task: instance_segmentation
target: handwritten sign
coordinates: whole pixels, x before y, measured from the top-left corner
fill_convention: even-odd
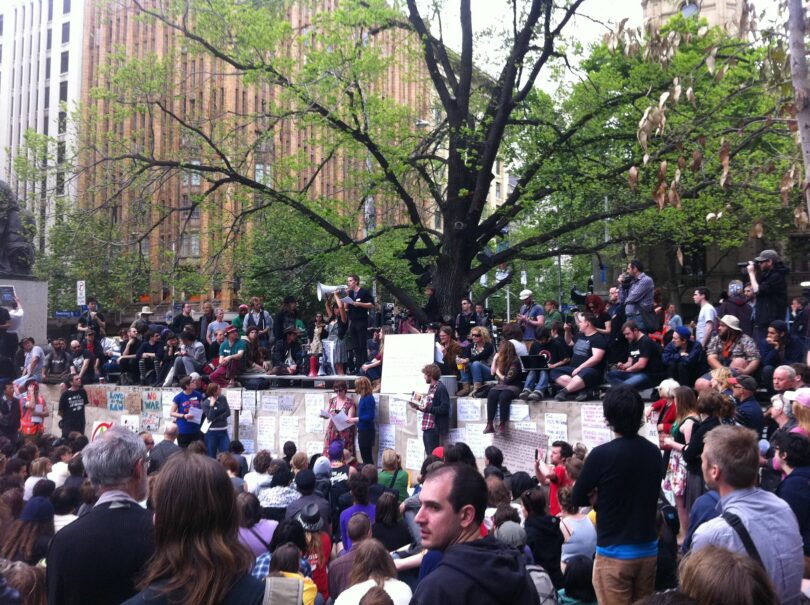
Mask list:
[[[390,424],[381,424],[378,428],[378,466],[382,467],[382,455],[385,449],[389,449],[396,450],[396,427]]]
[[[125,394],[121,391],[117,390],[113,390],[108,392],[107,400],[108,404],[107,406],[109,411],[114,412],[123,412],[125,409]]]
[[[283,416],[279,418],[279,446],[288,441],[298,444],[299,438],[299,418],[292,416]]]
[[[120,421],[122,426],[128,429],[137,434],[141,430],[140,415],[122,414]]]
[[[273,450],[275,446],[276,422],[276,418],[273,416],[258,416],[256,424],[257,428],[256,433],[256,446],[260,449],[264,449]]]
[[[492,434],[484,434],[483,431],[486,425],[483,423],[469,423],[466,427],[466,442],[472,451],[476,458],[483,458],[485,449],[492,444]]]
[[[548,449],[549,437],[545,435],[517,430],[513,430],[504,436],[498,435],[493,438],[493,444],[504,453],[504,463],[511,472],[524,471],[534,477],[534,464],[535,450],[540,449],[540,457],[544,457]]]
[[[423,443],[419,439],[413,438],[407,438],[406,457],[406,468],[419,471],[425,456]]]
[[[567,416],[565,413],[558,413],[548,412],[544,414],[545,426],[544,433],[548,435],[552,443],[556,441],[568,441]]]
[[[125,393],[124,404],[127,413],[132,414],[140,414],[142,409],[142,399],[141,394],[136,391],[129,391]]]
[[[457,413],[457,418],[458,422],[480,422],[481,418],[481,400],[470,398],[459,398],[456,403]]]
[[[107,407],[107,389],[104,387],[87,385],[89,386],[85,386],[85,390],[88,396],[89,404],[94,407],[105,408]]]
[[[158,432],[160,428],[161,416],[159,412],[151,411],[143,411],[141,415],[141,419],[140,423],[142,430],[150,431],[154,433]]]
[[[389,398],[389,421],[391,425],[403,427],[407,425],[407,415],[406,400]]]
[[[142,395],[143,409],[146,411],[161,411],[161,396],[160,392],[152,390],[149,390],[142,392],[141,397]]]
[[[242,408],[242,396],[241,389],[226,389],[224,393],[230,410],[235,411],[240,411]]]
[[[243,411],[246,410],[251,412],[255,412],[256,408],[256,399],[257,391],[244,389],[241,394],[241,408]]]
[[[450,429],[448,434],[447,441],[448,443],[453,444],[461,442],[466,443],[467,441],[467,432],[466,428],[456,428],[454,429]]]
[[[279,412],[279,396],[273,395],[266,393],[262,393],[260,401],[260,408],[262,412],[266,412],[274,414]]]
[[[509,418],[511,422],[517,422],[527,420],[529,419],[529,408],[528,404],[524,404],[512,402],[510,405],[510,418]]]
[[[160,391],[161,395],[161,402],[163,406],[170,405],[174,403],[174,398],[178,393],[178,391],[171,389],[163,389]]]

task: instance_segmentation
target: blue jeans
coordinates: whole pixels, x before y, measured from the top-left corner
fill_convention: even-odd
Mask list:
[[[479,361],[475,361],[468,365],[470,369],[474,383],[482,383],[493,379],[489,364]]]
[[[618,370],[610,370],[607,374],[607,380],[611,385],[618,384],[624,384],[632,387],[638,390],[644,390],[653,386],[653,382],[649,375],[642,372],[629,372]]]
[[[530,391],[534,390],[539,392],[545,390],[549,385],[549,370],[533,370],[528,373],[523,389]]]
[[[210,457],[216,458],[217,454],[223,452],[228,452],[230,441],[227,430],[209,430],[204,436],[204,440]]]

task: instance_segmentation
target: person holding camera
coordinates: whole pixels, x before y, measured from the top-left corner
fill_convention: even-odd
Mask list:
[[[777,252],[766,248],[754,260],[748,263],[747,270],[752,290],[756,296],[754,311],[754,341],[760,342],[766,339],[768,326],[775,320],[785,319],[787,307],[787,275],[790,271],[781,260]]]

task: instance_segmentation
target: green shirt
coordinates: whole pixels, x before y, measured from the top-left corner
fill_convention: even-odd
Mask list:
[[[247,342],[241,339],[236,340],[233,345],[227,340],[220,345],[219,354],[220,357],[229,356],[237,353],[240,351],[246,351],[247,347]]]
[[[391,484],[391,480],[395,472],[382,470],[378,474],[378,484],[379,484],[386,488],[398,489],[398,500],[400,504],[408,497],[408,472],[400,469],[396,476],[393,486]]]

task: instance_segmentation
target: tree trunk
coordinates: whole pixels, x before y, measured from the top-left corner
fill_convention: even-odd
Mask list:
[[[810,88],[808,84],[808,70],[805,40],[806,24],[802,0],[788,0],[788,19],[790,50],[790,63],[796,110],[796,115],[804,166],[804,179],[803,188],[808,215],[810,215],[810,188],[807,183],[810,178]]]

